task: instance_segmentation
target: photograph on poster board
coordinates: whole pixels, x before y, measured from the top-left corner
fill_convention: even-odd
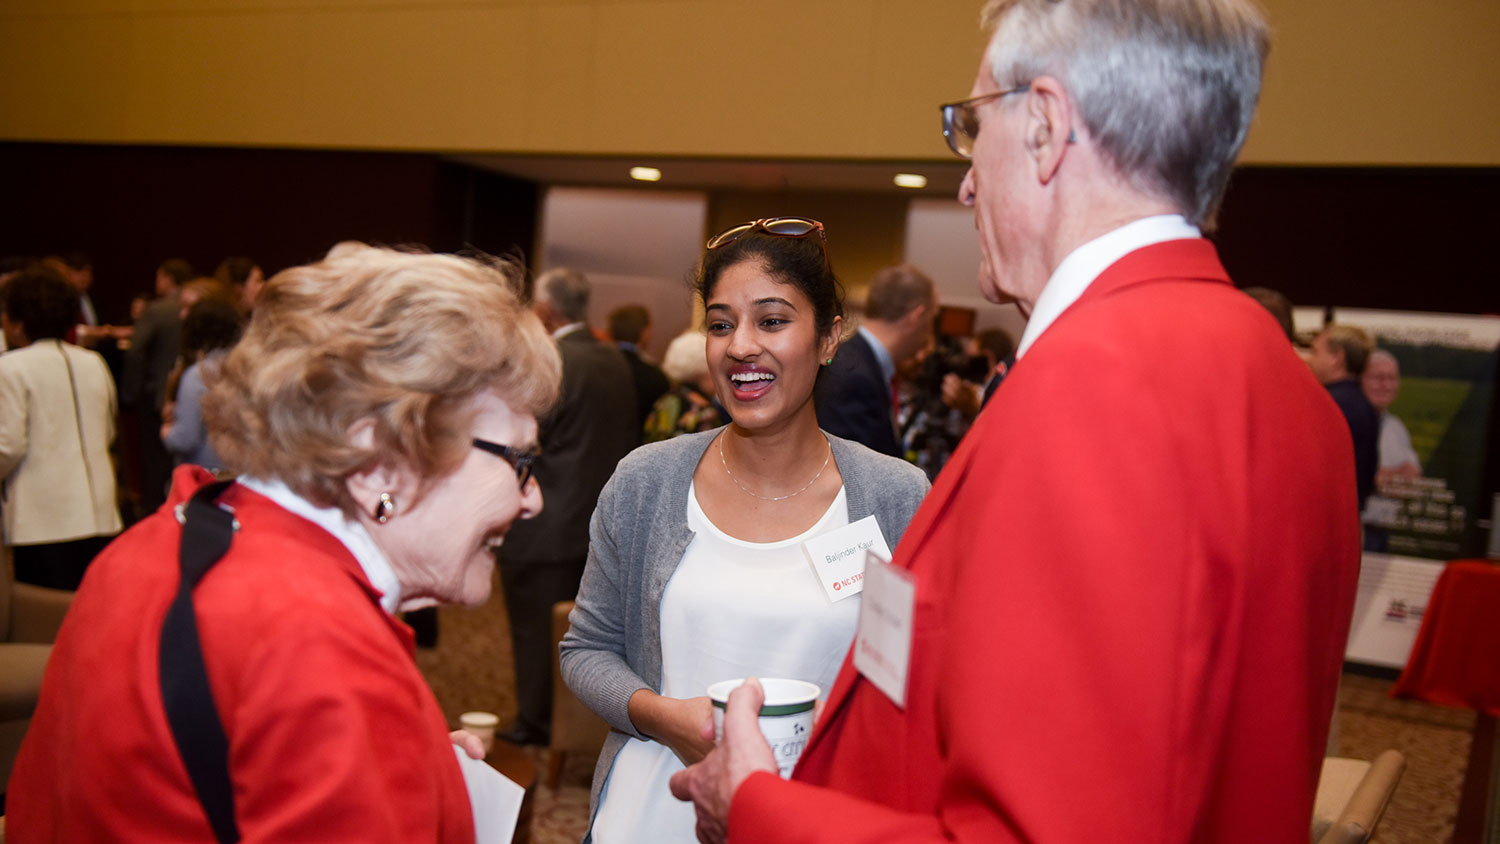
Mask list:
[[[1380,415],[1379,460],[1375,491],[1364,508],[1365,550],[1442,560],[1482,556],[1488,540],[1480,524],[1485,509],[1484,471],[1497,362],[1500,357],[1500,318],[1338,308],[1335,321],[1364,328],[1377,343],[1362,378],[1365,395]]]

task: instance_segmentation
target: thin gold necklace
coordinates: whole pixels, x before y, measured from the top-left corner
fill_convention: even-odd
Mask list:
[[[746,487],[737,480],[728,466],[724,453],[724,444],[725,434],[721,434],[718,438],[718,449],[722,464],[730,480],[742,491],[751,496],[761,500],[772,501],[781,501],[797,496],[811,487],[821,476],[831,458],[831,444],[825,434],[825,441],[828,445],[828,450],[823,464],[813,478],[805,485],[795,492],[783,496],[769,497],[758,494]]]

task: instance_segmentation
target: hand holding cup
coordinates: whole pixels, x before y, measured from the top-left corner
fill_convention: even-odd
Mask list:
[[[817,712],[817,704],[821,690],[816,684],[797,680],[774,678],[756,680],[763,692],[763,699],[758,718],[759,729],[771,747],[782,777],[788,778],[808,741]],[[709,686],[709,696],[713,701],[716,740],[722,736],[722,721],[728,697],[744,680],[728,680]]]
[[[766,697],[758,679],[750,678],[730,693],[722,719],[722,737],[716,747],[700,762],[673,775],[670,782],[671,791],[678,799],[693,802],[697,813],[697,837],[706,844],[716,844],[727,840],[729,811],[734,792],[746,778],[756,771],[778,772],[776,758],[761,732],[759,714]],[[708,735],[712,724],[704,722],[704,736]]]

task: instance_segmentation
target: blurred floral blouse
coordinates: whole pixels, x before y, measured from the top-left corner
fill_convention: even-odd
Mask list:
[[[722,426],[728,419],[712,400],[690,385],[683,384],[676,387],[658,399],[654,405],[644,424],[644,442],[656,442],[684,434],[699,432]]]

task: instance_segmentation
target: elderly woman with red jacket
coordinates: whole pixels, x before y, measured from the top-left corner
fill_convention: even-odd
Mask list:
[[[164,703],[162,655],[172,643],[160,634],[180,584],[179,551],[189,549],[183,526],[213,522],[205,513],[222,512],[229,549],[209,567],[189,596],[213,704],[227,745],[217,777],[227,774],[232,817],[241,841],[472,842],[471,806],[441,711],[414,663],[412,632],[394,615],[399,608],[436,602],[478,604],[490,595],[494,548],[515,520],[539,513],[542,494],[529,476],[538,415],[556,398],[560,364],[547,335],[518,299],[513,274],[466,259],[342,244],[318,264],[286,270],[266,285],[245,338],[227,357],[203,404],[212,443],[241,476],[220,490],[202,469],[179,468],[168,504],[114,542],[91,567],[55,645],[36,716],[9,783],[7,833],[13,843],[114,841],[207,842],[224,839],[217,815],[184,761],[202,743],[176,737]]]

